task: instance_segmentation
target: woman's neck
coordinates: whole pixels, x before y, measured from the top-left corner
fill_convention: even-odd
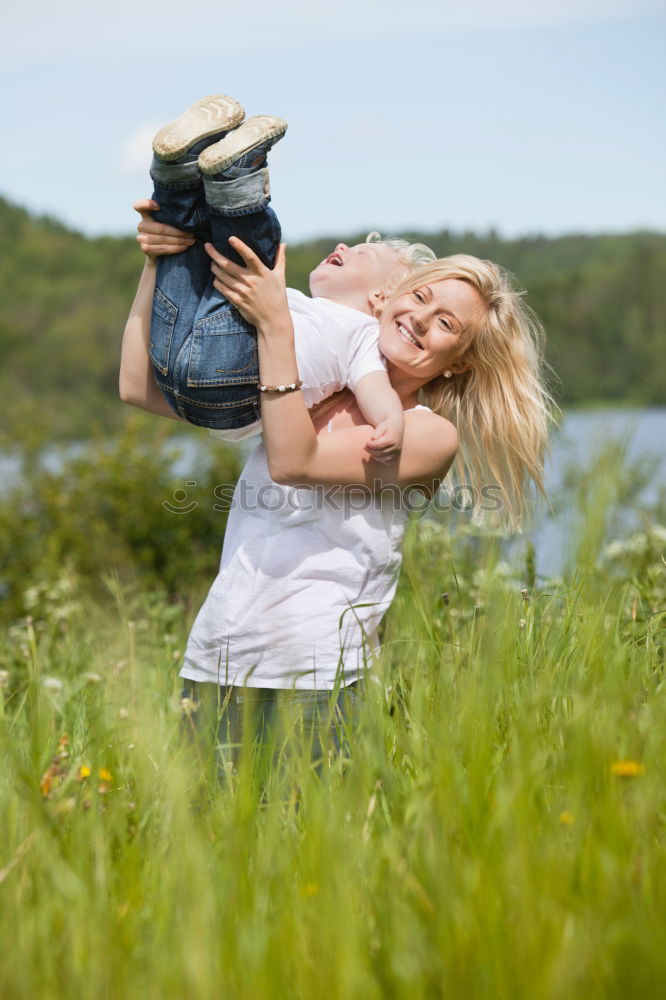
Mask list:
[[[426,383],[426,381],[404,372],[397,368],[389,361],[387,361],[387,370],[391,384],[401,400],[404,409],[410,409],[418,403],[419,391]]]

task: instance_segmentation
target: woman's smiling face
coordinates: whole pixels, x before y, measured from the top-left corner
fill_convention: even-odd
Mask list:
[[[405,293],[387,304],[381,318],[379,346],[384,357],[400,371],[411,374],[425,382],[448,370],[459,374],[468,368],[460,359],[469,344],[469,326],[482,315],[484,306],[481,297],[471,285],[457,278],[449,278],[427,284]]]

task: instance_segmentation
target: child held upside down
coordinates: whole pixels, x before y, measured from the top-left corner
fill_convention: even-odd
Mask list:
[[[233,235],[243,240],[269,268],[274,266],[282,232],[270,202],[267,152],[287,132],[285,121],[262,115],[243,121],[244,111],[235,100],[215,94],[198,102],[154,137],[151,173],[154,184],[153,199],[135,205],[144,218],[138,238],[152,268],[158,263],[153,297],[149,349],[153,378],[169,406],[168,414],[211,429],[229,441],[261,432],[259,393],[302,391],[308,408],[346,387],[352,390],[365,420],[376,428],[366,448],[375,459],[392,460],[401,448],[404,425],[403,407],[390,382],[377,343],[378,325],[373,313],[381,307],[385,289],[434,256],[428,247],[400,240],[383,240],[371,233],[366,243],[351,247],[341,243],[310,275],[311,298],[289,288],[288,301],[293,322],[299,379],[286,386],[265,386],[260,383],[255,330],[214,287],[208,246],[240,265],[244,263],[228,241]],[[145,408],[147,387],[135,378],[139,367],[130,365],[121,377],[121,398]],[[142,281],[126,329],[122,353],[131,352],[142,301],[149,286]]]

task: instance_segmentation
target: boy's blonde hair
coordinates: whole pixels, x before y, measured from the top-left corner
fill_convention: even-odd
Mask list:
[[[423,243],[411,243],[405,239],[394,237],[383,238],[379,232],[370,232],[366,238],[366,243],[380,243],[394,251],[401,263],[412,271],[421,266],[436,261],[436,256],[433,250]]]
[[[463,332],[465,347],[459,360],[471,366],[467,372],[447,378],[442,374],[431,381],[420,390],[423,402],[455,425],[459,434],[460,446],[454,469],[461,482],[467,482],[478,492],[485,485],[501,485],[504,520],[513,528],[519,528],[529,507],[530,479],[544,498],[544,458],[549,432],[558,410],[545,383],[546,365],[543,356],[544,332],[538,317],[523,301],[524,292],[515,287],[512,276],[494,263],[462,253],[428,263],[406,277],[391,291],[390,300],[424,285],[452,278],[465,281],[477,291],[485,306],[482,315]]]

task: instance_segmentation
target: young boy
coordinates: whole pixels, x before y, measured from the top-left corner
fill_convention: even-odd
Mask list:
[[[341,243],[310,275],[311,299],[292,289],[287,293],[294,326],[300,385],[260,388],[255,331],[213,287],[205,241],[236,263],[244,263],[227,242],[230,235],[238,236],[271,268],[282,236],[279,223],[271,208],[266,154],[288,129],[284,121],[263,115],[243,121],[244,110],[230,98],[214,94],[198,102],[154,137],[151,173],[155,187],[153,197],[160,207],[153,218],[189,233],[195,240],[183,253],[159,257],[151,323],[150,354],[155,381],[174,411],[189,422],[213,429],[223,438],[235,440],[260,431],[259,391],[302,391],[309,407],[346,386],[351,389],[366,420],[376,428],[369,447],[375,457],[391,458],[402,445],[403,409],[390,383],[377,346],[378,325],[372,313],[381,298],[381,289],[408,269],[435,257],[428,248],[403,241],[373,241],[351,248]]]

